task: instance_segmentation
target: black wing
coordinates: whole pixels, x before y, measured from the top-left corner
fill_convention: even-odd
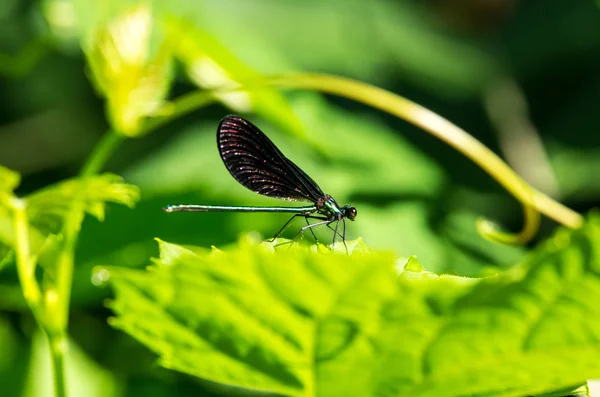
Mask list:
[[[231,115],[222,119],[217,130],[217,142],[222,160],[233,177],[241,184],[252,191],[266,196],[293,201],[308,201],[315,202],[325,195],[312,179],[290,160],[286,158],[267,136],[253,124],[239,116]]]

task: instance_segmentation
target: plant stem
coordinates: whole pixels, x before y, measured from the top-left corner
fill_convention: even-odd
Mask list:
[[[272,84],[277,86],[312,89],[352,99],[389,113],[406,120],[416,125],[447,143],[472,160],[503,186],[526,207],[531,206],[560,223],[571,228],[579,228],[583,222],[582,216],[559,203],[542,193],[529,186],[501,159],[494,153],[465,131],[433,112],[409,100],[385,90],[364,83],[341,77],[316,74],[290,74],[276,77],[271,80]],[[525,207],[526,217],[530,219],[526,224],[522,232],[528,236],[538,228],[531,226],[536,223],[535,216]]]
[[[67,215],[63,229],[63,244],[57,260],[56,271],[56,279],[55,284],[46,291],[46,304],[48,312],[55,314],[51,317],[53,323],[52,332],[56,332],[60,334],[66,333],[67,328],[74,266],[74,257],[78,234],[84,215],[84,208],[81,193],[75,195],[71,209]]]
[[[52,358],[54,381],[56,397],[67,397],[66,389],[65,366],[64,357],[65,359],[66,341],[64,335],[54,335],[47,334],[50,347],[51,356]]]
[[[55,392],[56,397],[66,397],[66,392],[64,370],[64,352],[66,348],[66,339],[63,333],[56,334],[49,322],[50,318],[44,309],[41,290],[35,277],[35,263],[30,253],[29,236],[29,227],[26,209],[26,202],[18,198],[13,198],[11,202],[14,213],[14,224],[17,244],[15,246],[18,276],[23,290],[23,295],[35,318],[37,323],[47,336],[51,354],[54,378]]]
[[[88,178],[100,172],[110,156],[124,139],[123,135],[111,130],[101,137],[101,139],[80,171],[81,188],[75,195],[72,206],[66,217],[62,232],[64,242],[57,260],[57,271],[55,288],[51,288],[46,292],[48,310],[55,313],[53,331],[64,335],[68,324],[68,320],[74,263],[74,258],[78,235],[85,211],[82,195]]]
[[[85,206],[83,197],[86,181],[100,171],[110,156],[122,141],[123,137],[112,130],[103,136],[80,171],[81,187],[74,197],[72,205],[66,217],[62,231],[63,243],[56,264],[56,274],[55,283],[44,292],[46,321],[39,324],[45,329],[48,338],[52,360],[56,397],[66,397],[64,364],[67,347],[67,332],[75,253],[78,235],[84,216]]]
[[[525,221],[523,229],[517,234],[513,235],[493,230],[490,224],[485,228],[479,228],[487,237],[505,243],[515,244],[527,242],[537,231],[539,220],[539,215],[534,207],[532,189],[513,172],[511,168],[483,144],[463,130],[437,114],[403,97],[377,87],[349,79],[333,76],[310,74],[291,74],[276,78],[272,81],[274,85],[285,87],[296,87],[316,89],[320,91],[352,99],[366,104],[396,116],[412,123],[447,143],[472,160],[500,183],[516,198],[521,202],[524,207]]]
[[[14,213],[14,225],[17,243],[15,246],[17,269],[19,278],[22,288],[24,297],[29,306],[36,317],[40,315],[41,292],[40,288],[35,277],[35,264],[30,257],[29,226],[26,211],[26,205],[24,200],[17,198],[13,198],[11,202]]]
[[[99,142],[95,147],[92,153],[82,168],[79,175],[81,177],[88,177],[97,174],[105,164],[110,156],[124,139],[124,136],[110,129],[108,132],[104,134]]]
[[[161,117],[156,117],[148,120],[144,125],[139,135],[145,135],[159,128],[177,118],[190,113],[202,107],[216,102],[216,98],[213,91],[197,91],[191,94],[184,95],[167,105],[165,111],[166,115]],[[238,90],[241,88],[237,88],[233,90]]]

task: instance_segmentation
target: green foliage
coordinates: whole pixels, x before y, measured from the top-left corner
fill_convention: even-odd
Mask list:
[[[19,185],[20,181],[20,175],[17,173],[0,165],[0,192],[5,193],[10,193]]]
[[[182,18],[170,18],[165,22],[168,27],[171,36],[177,38],[174,44],[174,52],[176,57],[184,66],[191,81],[199,87],[209,89],[218,89],[237,86],[239,84],[248,84],[255,88],[246,92],[217,92],[213,94],[216,99],[234,111],[239,113],[253,112],[300,136],[303,134],[302,127],[296,115],[292,110],[285,97],[276,89],[266,86],[266,80],[263,75],[257,72],[241,61],[221,43],[198,26]]]
[[[131,355],[131,338],[106,326],[100,300],[110,292],[91,287],[91,268],[101,264],[92,281],[110,280],[117,293],[113,323],[158,353],[162,366],[224,385],[202,382],[222,394],[240,393],[232,386],[290,395],[513,396],[557,390],[546,396],[572,395],[572,386],[597,375],[597,272],[598,220],[593,216],[582,231],[562,232],[522,260],[527,248],[497,246],[477,236],[474,220],[481,214],[515,227],[520,212],[492,189],[472,166],[398,122],[347,103],[304,92],[284,96],[265,76],[290,71],[321,71],[355,78],[407,95],[467,129],[515,163],[516,171],[537,170],[544,160],[528,155],[533,122],[528,119],[525,98],[530,102],[556,183],[556,196],[596,202],[597,137],[597,89],[579,78],[593,79],[596,56],[590,49],[600,46],[600,32],[593,2],[549,3],[535,16],[536,5],[515,6],[517,18],[505,29],[479,30],[511,7],[508,3],[477,19],[478,26],[463,25],[467,5],[394,3],[384,0],[340,4],[333,2],[290,3],[231,1],[43,0],[32,7],[18,7],[18,0],[8,0],[0,8],[3,30],[0,41],[0,71],[5,97],[0,158],[24,174],[23,199],[15,193],[22,176],[0,165],[0,272],[0,388],[7,395],[51,393],[38,357],[49,349],[54,360],[71,359],[74,370],[62,373],[55,362],[55,382],[69,385],[71,394],[198,396],[197,384],[173,371],[155,368],[143,344]],[[159,209],[168,203],[274,204],[240,187],[224,169],[214,144],[215,125],[227,111],[251,114],[279,147],[341,202],[358,206],[360,218],[348,228],[351,236],[365,238],[348,242],[350,257],[339,244],[334,253],[322,246],[273,249],[248,237],[222,251],[196,247],[233,242],[241,231],[255,230],[269,237],[286,219],[276,214],[164,214]],[[512,145],[480,114],[482,98],[498,89],[498,79],[523,84],[523,92],[500,106]],[[98,175],[125,137],[139,137],[196,110],[167,133],[126,144],[108,166],[138,188],[111,174]],[[87,78],[106,101],[106,118],[113,131],[83,160],[107,121],[100,117]],[[155,253],[154,235],[181,245],[160,242],[161,256],[148,272],[137,270]],[[80,177],[49,185],[42,178],[72,175],[74,161],[86,162]],[[33,325],[27,305],[51,344],[30,343]],[[483,279],[439,275],[424,270],[465,275],[495,274],[520,261],[511,271]],[[547,94],[555,81],[569,82],[558,98]],[[532,172],[530,184],[544,188],[543,172]],[[248,91],[220,89],[247,83]],[[216,101],[224,108],[197,110]],[[586,65],[586,74],[569,70],[577,65]],[[78,344],[65,355],[66,339]],[[30,373],[26,388],[21,386],[27,365]],[[478,5],[471,16],[480,16],[486,5]],[[184,91],[199,88],[204,91],[178,97]]]
[[[466,197],[484,206],[497,204],[497,198],[488,196],[479,197],[473,192],[464,192],[460,197],[447,194],[448,175],[432,159],[414,147],[409,141],[378,120],[364,117],[328,104],[313,94],[296,95],[290,102],[305,128],[308,145],[302,144],[279,128],[263,123],[262,128],[286,155],[313,177],[325,191],[335,195],[337,202],[356,205],[359,212],[357,220],[347,227],[352,239],[361,236],[372,248],[396,251],[400,255],[416,255],[433,271],[449,271],[465,275],[477,275],[483,266],[508,266],[523,256],[524,247],[510,247],[494,244],[480,238],[474,228],[477,212],[474,208],[463,208]],[[98,264],[112,263],[115,257],[128,266],[143,266],[156,249],[151,240],[155,235],[170,241],[201,245],[222,244],[236,240],[240,231],[255,230],[270,238],[287,219],[283,214],[165,214],[156,209],[170,203],[213,203],[243,205],[279,205],[276,200],[262,197],[245,189],[230,177],[216,151],[214,122],[204,122],[191,126],[143,160],[122,171],[126,180],[140,187],[144,193],[141,201],[134,211],[115,209],[115,216],[107,219],[102,225],[92,222],[82,231],[80,257],[87,270]],[[450,213],[436,222],[431,221],[442,209]],[[311,147],[317,147],[327,157],[319,156]],[[97,244],[99,238],[105,243],[101,248]],[[329,234],[323,234],[323,239],[330,240]],[[445,197],[441,204],[435,197]]]
[[[77,198],[83,202],[84,211],[101,221],[104,220],[106,202],[111,202],[121,204],[133,209],[140,196],[139,188],[133,185],[123,183],[123,179],[117,175],[109,174],[103,174],[82,179],[78,178],[64,181],[40,190],[27,197],[27,213],[32,223],[50,226],[50,230],[56,233],[60,231],[62,224],[73,204],[73,199]]]
[[[192,82],[202,88],[213,88],[234,87],[240,84],[249,84],[254,87],[261,86],[246,92],[225,92],[206,95],[221,102],[236,112],[254,112],[282,126],[287,130],[302,137],[302,127],[283,95],[274,88],[265,87],[265,78],[239,60],[219,42],[199,27],[180,17],[175,17],[165,12],[156,12],[150,4],[126,4],[119,6],[111,3],[109,15],[102,19],[96,16],[95,29],[87,33],[83,45],[91,71],[92,82],[107,101],[108,115],[115,130],[127,136],[137,136],[147,133],[142,123],[150,117],[168,117],[181,110],[170,107],[165,101],[172,82],[172,65],[174,60],[180,61],[184,66]],[[77,8],[81,9],[87,7],[80,4]]]
[[[344,12],[340,14],[339,3],[331,1],[314,2],[307,6],[300,4],[288,4],[284,7],[276,2],[236,2],[235,7],[209,2],[203,5],[203,12],[194,14],[196,23],[223,41],[229,49],[233,50],[253,65],[258,65],[262,70],[279,72],[297,68],[301,70],[334,70],[343,75],[355,76],[372,81],[386,80],[384,65],[390,65],[390,70],[401,71],[402,76],[393,77],[417,82],[427,89],[450,96],[467,95],[491,78],[500,67],[491,55],[469,43],[456,40],[432,21],[420,6],[406,1],[398,4],[377,1],[345,3]],[[181,0],[183,4],[192,9],[197,0]],[[310,29],[306,24],[310,19]]]
[[[107,202],[112,202],[122,204],[131,208],[139,199],[139,189],[135,186],[122,183],[122,178],[111,174],[104,174],[84,179],[71,179],[49,186],[30,195],[24,199],[25,206],[29,223],[27,243],[33,254],[38,255],[43,249],[52,247],[57,241],[55,237],[60,234],[67,216],[76,198],[83,202],[83,210],[100,220],[104,219],[105,206]],[[18,198],[13,195],[12,190],[18,186],[19,175],[11,170],[0,170],[0,178],[6,182],[7,191],[0,191],[0,197],[5,197],[0,202],[0,269],[13,260],[13,249],[20,243],[15,235],[14,220],[12,212],[12,205]]]
[[[17,199],[14,195],[13,191],[18,187],[21,178],[18,173],[0,165],[0,271],[14,260],[14,247],[17,243],[12,207]],[[29,231],[29,244],[35,249],[41,247],[45,240],[45,236],[38,229],[32,228]]]
[[[372,252],[360,241],[350,243],[350,255],[328,251],[324,247],[277,249],[266,243],[256,244],[247,238],[223,251],[188,248],[160,241],[160,256],[147,271],[111,267],[96,269],[95,280],[109,280],[117,297],[110,305],[117,315],[110,323],[135,337],[159,355],[161,365],[206,379],[234,386],[298,396],[339,396],[358,395],[405,396],[519,396],[553,391],[600,376],[599,349],[600,310],[595,306],[600,288],[600,217],[593,215],[580,231],[561,230],[531,253],[520,265],[505,273],[481,279],[432,274],[423,270],[414,259],[396,261],[393,255]],[[398,275],[396,266],[405,266]]]
[[[11,196],[13,191],[18,185],[20,181],[20,176],[19,174],[0,165],[0,271],[13,260],[14,251],[10,248],[15,239],[12,224],[12,218],[8,209],[10,205]]]
[[[108,113],[116,130],[128,136],[140,135],[141,124],[145,117],[157,114],[169,90],[171,79],[171,44],[163,38],[156,51],[151,51],[151,38],[156,27],[150,6],[141,4],[124,11],[106,25],[100,25],[86,51],[93,78],[97,88],[107,99]]]
[[[131,207],[139,198],[139,190],[134,186],[123,184],[121,178],[111,174],[83,177],[49,186],[23,199],[15,196],[12,190],[17,187],[20,179],[18,174],[4,168],[0,168],[0,178],[1,183],[0,198],[0,269],[14,260],[23,296],[35,319],[37,324],[44,332],[48,339],[48,347],[51,353],[56,396],[61,397],[66,395],[65,371],[64,366],[67,341],[66,331],[68,322],[76,240],[85,212],[89,213],[101,220],[104,216],[105,202],[114,202],[124,204]],[[39,261],[41,271],[35,271]]]

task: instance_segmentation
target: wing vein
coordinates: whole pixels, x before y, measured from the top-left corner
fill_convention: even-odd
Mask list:
[[[284,155],[264,133],[250,122],[238,116],[230,115],[221,120],[217,132],[217,141],[221,157],[230,174],[241,184],[252,191],[266,196],[293,201],[308,201],[315,202],[325,195],[315,181]]]

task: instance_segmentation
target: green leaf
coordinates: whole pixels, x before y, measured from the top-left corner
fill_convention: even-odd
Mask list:
[[[227,93],[215,93],[215,98],[236,112],[244,113],[253,112],[293,133],[298,136],[302,137],[304,133],[302,126],[284,96],[276,89],[269,87],[263,76],[242,62],[229,50],[216,39],[196,25],[190,23],[183,19],[173,18],[167,21],[172,36],[177,37],[175,55],[185,66],[191,80],[201,88],[219,88],[235,86],[241,83],[246,83],[259,87],[246,92],[242,91]]]
[[[121,177],[111,174],[104,174],[84,179],[72,179],[55,184],[38,191],[27,197],[27,210],[29,219],[33,224],[42,225],[57,232],[71,207],[73,201],[78,193],[82,194],[85,211],[100,220],[104,219],[105,206],[106,202],[112,202],[122,204],[132,208],[139,199],[139,189],[135,186],[123,183]]]
[[[6,192],[8,193],[13,191],[19,185],[20,181],[20,175],[16,172],[9,169],[1,165],[0,166],[0,192]]]
[[[307,6],[301,3],[281,7],[278,2],[238,2],[234,8],[223,2],[209,2],[191,16],[197,23],[238,54],[261,69],[277,73],[293,70],[320,70],[370,81],[382,85],[392,85],[407,81],[429,90],[435,95],[458,96],[476,95],[482,85],[497,73],[501,67],[489,51],[481,50],[477,45],[451,34],[429,15],[430,10],[419,2],[404,2],[399,8],[395,2],[383,1],[357,2],[350,4],[341,12],[338,2],[314,2]],[[187,4],[198,4],[193,0],[186,0]],[[248,21],[252,21],[252,29],[247,29]],[[340,45],[340,38],[344,38],[344,45]],[[306,24],[310,19],[310,29]]]
[[[104,219],[105,206],[107,202],[112,202],[122,204],[132,208],[139,199],[139,189],[135,186],[122,183],[122,178],[111,174],[104,174],[97,176],[90,177],[84,182],[80,179],[71,179],[49,186],[30,195],[26,199],[26,207],[29,220],[29,246],[33,255],[39,255],[41,264],[52,262],[51,258],[55,253],[57,241],[55,234],[59,232],[77,194],[82,193],[83,209],[100,220]],[[0,269],[12,261],[12,248],[16,243],[16,238],[12,213],[9,204],[0,202]],[[5,200],[18,199],[11,194],[0,191],[0,198],[5,196]],[[9,185],[17,186],[13,176]],[[10,170],[4,175],[12,175]],[[0,170],[1,179],[4,170]]]
[[[9,264],[14,263],[14,253],[13,248],[16,243],[16,238],[12,208],[14,200],[20,200],[13,194],[13,190],[20,184],[20,175],[16,172],[0,165],[0,271]],[[36,255],[42,249],[47,240],[47,236],[35,227],[29,227],[29,246],[31,251]]]
[[[338,306],[349,308],[346,315],[353,318],[359,314],[347,301],[361,300],[361,291],[353,289],[357,282],[384,298],[394,287],[392,256],[386,256],[387,267],[376,267],[377,259],[384,260],[382,255],[355,253],[358,259],[350,268],[345,268],[346,255],[326,255],[313,253],[303,248],[286,250],[275,256],[270,245],[253,245],[243,242],[242,248],[229,252],[212,251],[200,255],[177,245],[160,242],[161,256],[152,273],[113,268],[109,270],[111,282],[119,297],[111,306],[121,316],[112,323],[138,337],[160,354],[162,365],[211,380],[256,389],[301,396],[304,388],[312,388],[315,324],[311,318],[324,316]],[[369,296],[374,300],[364,301],[366,308],[375,305],[378,300],[376,296]],[[307,294],[304,287],[311,282],[311,293]],[[169,281],[156,283],[161,277],[168,277]],[[376,280],[387,281],[387,288]],[[331,267],[323,266],[327,262]]]
[[[20,184],[20,176],[18,173],[0,165],[0,271],[9,263],[12,261],[14,254],[12,248],[11,248],[14,241],[14,232],[12,215],[9,209],[10,207],[10,200],[14,197],[12,193],[15,188]]]
[[[567,388],[557,391],[549,393],[545,393],[537,396],[540,397],[594,397],[590,393],[587,383],[577,387],[571,387]]]
[[[12,213],[4,206],[0,205],[0,270],[6,265],[12,261],[12,249],[16,243],[16,238]],[[29,243],[31,251],[36,254],[42,249],[47,240],[47,235],[35,227],[29,227]]]
[[[561,230],[508,273],[479,279],[434,274],[423,270],[412,259],[396,261],[390,254],[351,251],[351,255],[339,254],[322,248],[310,250],[300,246],[274,251],[271,245],[252,243],[248,238],[225,250],[188,249],[160,241],[161,256],[148,271],[112,267],[97,269],[101,279],[109,279],[117,298],[111,305],[117,316],[112,322],[159,354],[161,365],[216,382],[296,396],[346,396],[350,395],[409,396],[518,396],[552,392],[600,376],[600,310],[596,304],[600,297],[600,217],[593,215],[584,227],[576,231]],[[398,277],[394,266],[406,266]]]
[[[129,8],[104,24],[99,26],[92,40],[84,48],[88,59],[93,80],[99,92],[106,97],[109,116],[113,125],[117,131],[128,136],[140,135],[142,122],[146,117],[156,114],[162,105],[170,87],[171,78],[172,44],[163,38],[156,38],[158,50],[150,51],[155,44],[151,41],[155,27],[152,11],[148,4],[140,4]]]

